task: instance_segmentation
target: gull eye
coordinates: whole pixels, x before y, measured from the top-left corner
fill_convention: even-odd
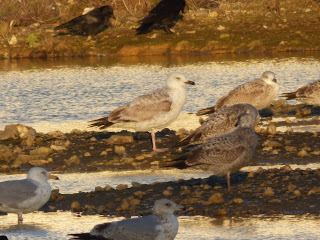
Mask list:
[[[172,205],[169,203],[164,204],[169,207]]]
[[[176,77],[177,80],[181,80],[181,78],[180,77]]]

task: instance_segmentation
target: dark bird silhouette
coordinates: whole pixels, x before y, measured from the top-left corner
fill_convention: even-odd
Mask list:
[[[174,33],[170,30],[176,23],[176,22],[180,20],[183,16],[179,14],[180,12],[184,13],[185,4],[185,0],[162,0],[151,10],[147,16],[140,20],[141,26],[136,29],[137,35],[149,33],[154,29],[162,29],[168,33]]]
[[[76,35],[94,36],[103,31],[111,25],[112,24],[108,21],[111,17],[115,18],[112,7],[108,5],[106,5],[99,8],[96,8],[89,12],[83,15],[77,17],[73,19],[68,22],[55,27],[55,30],[63,29],[67,29],[70,31],[63,33],[59,33],[59,35],[71,34]]]

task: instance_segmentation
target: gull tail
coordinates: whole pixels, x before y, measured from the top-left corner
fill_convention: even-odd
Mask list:
[[[67,234],[73,237],[69,240],[76,240],[74,239],[83,240],[106,240],[106,238],[97,236],[94,236],[89,233],[81,233],[77,234]]]
[[[104,129],[114,124],[114,123],[109,121],[108,118],[109,117],[105,117],[103,118],[102,118],[90,121],[89,123],[92,123],[88,126],[91,127],[99,127],[99,129]]]
[[[291,92],[289,93],[284,93],[279,97],[285,97],[287,101],[288,100],[289,100],[297,98],[297,92]]]
[[[196,115],[198,116],[203,115],[207,115],[215,112],[216,111],[214,106],[212,107],[211,107],[199,110]]]
[[[186,157],[185,155],[184,155],[180,157],[171,161],[166,163],[164,166],[165,167],[170,167],[180,169],[185,169],[189,167],[186,163],[187,158]]]

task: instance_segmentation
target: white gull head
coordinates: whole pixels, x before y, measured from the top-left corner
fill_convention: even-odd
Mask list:
[[[183,74],[179,73],[173,73],[169,75],[167,79],[167,86],[170,88],[180,88],[186,85],[187,84],[194,85],[196,84],[192,81],[188,81]]]
[[[277,83],[277,80],[275,78],[275,74],[271,71],[266,71],[262,74],[261,79],[263,80],[268,84],[273,84]]]
[[[160,199],[155,201],[153,209],[153,213],[158,215],[169,214],[173,214],[175,211],[183,209],[183,206],[175,203],[173,201],[166,199]]]
[[[42,183],[47,183],[48,179],[49,179],[50,175],[45,169],[38,167],[34,167],[30,169],[27,175],[27,179],[31,179],[41,184]]]

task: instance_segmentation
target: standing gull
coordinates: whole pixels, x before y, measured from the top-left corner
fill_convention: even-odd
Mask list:
[[[249,115],[252,119],[251,123],[254,124],[260,119],[258,111],[250,104],[237,104],[232,106],[220,109],[213,113],[209,115],[209,117],[203,122],[201,126],[197,128],[194,132],[177,144],[176,146],[183,146],[191,144],[198,144],[206,142],[215,137],[232,132],[237,129],[236,123],[241,115],[245,114]]]
[[[254,153],[258,141],[258,137],[252,127],[256,121],[249,114],[243,114],[238,118],[237,129],[230,133],[214,138],[203,144],[197,146],[185,155],[173,161],[169,166],[175,167],[181,169],[192,167],[210,170],[216,175],[227,175],[228,192],[231,190],[230,181],[230,174],[247,165]]]
[[[178,222],[177,218],[174,214],[173,215],[174,211],[182,209],[182,205],[178,205],[171,201],[166,199],[161,199],[155,201],[152,215],[145,216],[138,218],[133,218],[115,222],[96,225],[89,233],[69,234],[78,238],[72,238],[75,239],[95,239],[130,240],[173,240],[177,234],[178,230]]]
[[[300,87],[297,91],[288,93],[284,93],[280,96],[282,97],[286,97],[286,100],[292,100],[292,99],[300,101],[310,105],[320,105],[320,80],[313,82],[304,86]]]
[[[167,79],[167,85],[166,87],[144,95],[137,97],[130,103],[120,107],[114,110],[106,117],[91,121],[92,123],[90,127],[96,126],[103,129],[117,123],[123,123],[130,122],[135,123],[135,127],[137,131],[151,131],[153,147],[153,151],[158,152],[166,151],[168,149],[159,149],[156,147],[155,134],[155,128],[161,128],[166,126],[173,122],[177,118],[183,107],[186,101],[186,91],[184,86],[187,84],[194,85],[195,83],[187,80],[181,73],[171,73]]]
[[[227,94],[223,96],[216,102],[215,106],[200,110],[197,115],[209,114],[214,112],[221,108],[231,106],[235,104],[243,103],[247,103],[252,105],[258,110],[268,107],[272,102],[278,96],[279,88],[274,73],[270,71],[265,71],[259,79],[255,79],[255,80],[244,83],[240,85],[233,90]]]
[[[27,175],[27,178],[22,180],[14,180],[10,181],[0,182],[0,211],[8,213],[14,213],[18,214],[18,223],[22,223],[23,219],[22,214],[32,212],[37,210],[43,206],[49,199],[51,195],[51,188],[48,182],[48,178],[57,179],[58,178],[49,174],[45,169],[39,167],[35,167],[30,169]]]

